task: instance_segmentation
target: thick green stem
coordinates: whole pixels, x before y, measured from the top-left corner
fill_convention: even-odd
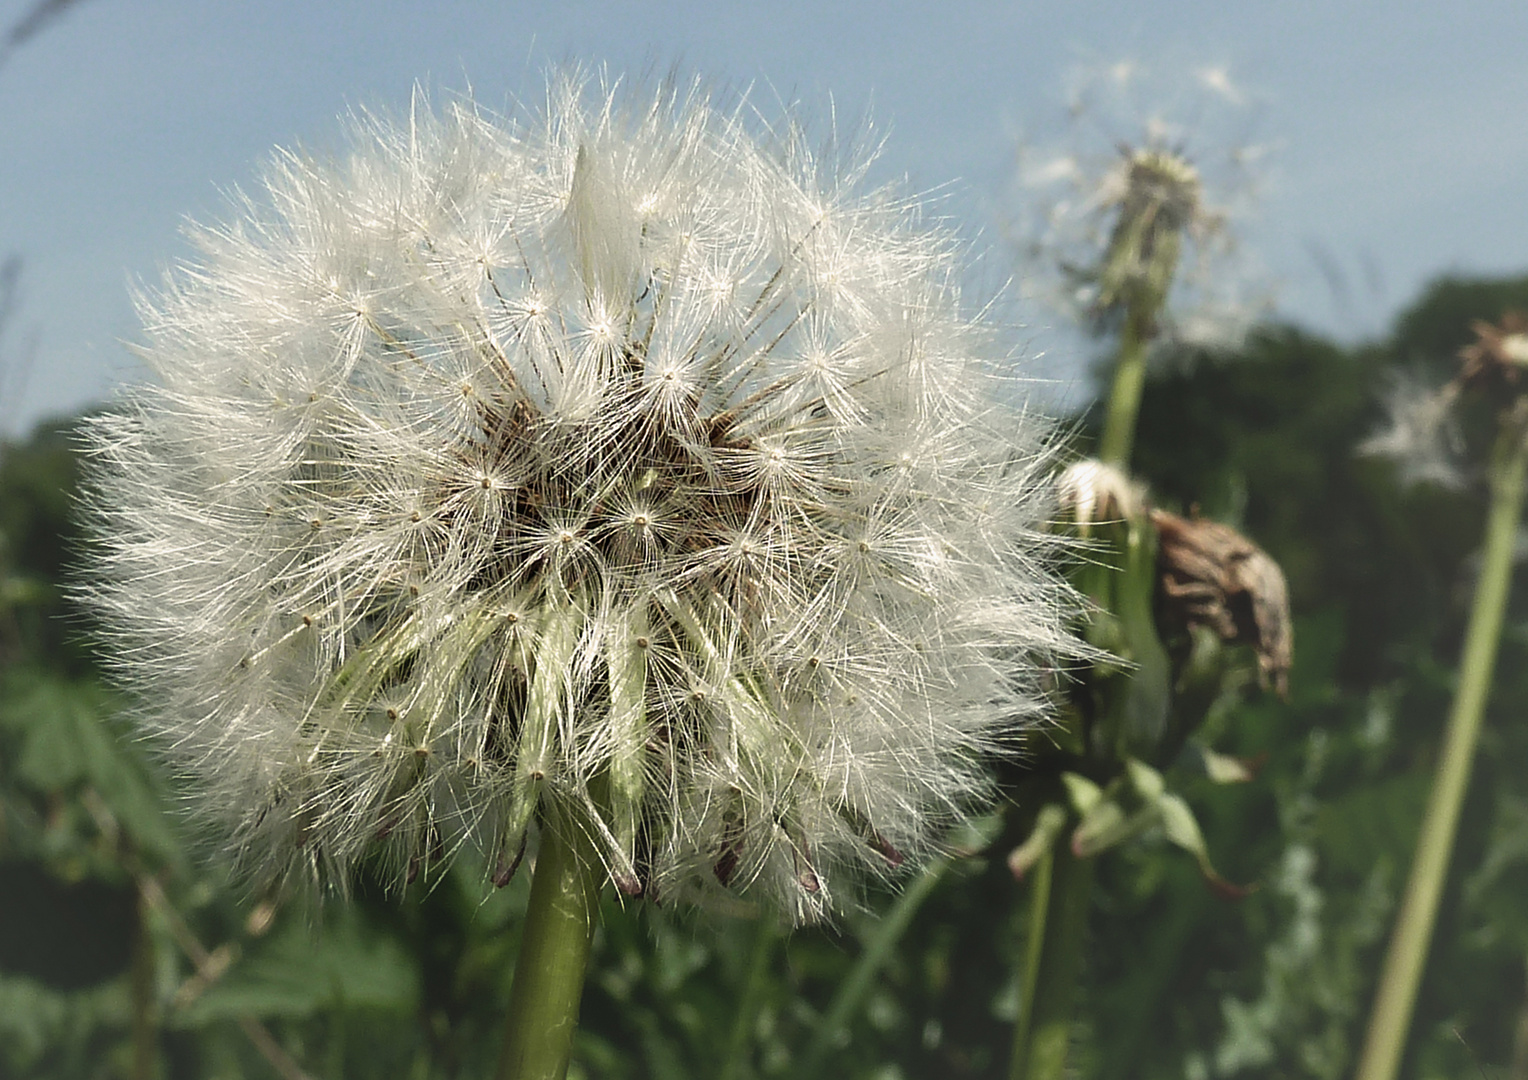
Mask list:
[[[1150,314],[1130,310],[1124,321],[1098,456],[1100,460],[1128,471],[1145,379],[1148,335],[1142,332],[1142,327],[1150,325]]]
[[[1515,542],[1522,511],[1528,463],[1528,444],[1521,423],[1506,420],[1492,460],[1491,481],[1492,494],[1482,558],[1455,696],[1442,751],[1396,926],[1387,953],[1363,1052],[1356,1080],[1391,1080],[1397,1072],[1431,938],[1490,686],[1509,591]]]
[[[1050,853],[1041,860],[1046,871],[1035,874],[1031,903],[1030,936],[1026,960],[1025,989],[1009,1073],[1011,1080],[1062,1080],[1065,1070],[1094,876],[1094,861],[1075,857],[1070,849],[1070,833],[1061,834]]]
[[[513,985],[498,1073],[499,1080],[562,1080],[566,1073],[573,1035],[576,1028],[585,972],[597,916],[600,875],[598,862],[587,844],[570,843],[557,828],[543,828]]]

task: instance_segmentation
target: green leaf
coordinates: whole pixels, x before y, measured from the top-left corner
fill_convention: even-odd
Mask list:
[[[1200,862],[1202,867],[1209,865],[1208,851],[1202,832],[1192,811],[1184,800],[1175,794],[1167,793],[1162,796],[1158,803],[1166,836],[1173,843],[1194,855]]]
[[[1230,755],[1222,754],[1202,744],[1199,748],[1206,776],[1214,783],[1219,785],[1248,782],[1253,778],[1253,774],[1242,759]]]
[[[70,793],[83,786],[93,787],[134,845],[165,862],[178,862],[183,854],[149,773],[133,747],[111,728],[116,699],[92,681],[69,681],[49,673],[6,679],[0,690],[0,725],[20,735],[14,776],[21,786],[47,798]]]
[[[1126,771],[1136,791],[1146,803],[1151,804],[1161,799],[1165,790],[1165,782],[1160,772],[1137,759],[1132,758],[1126,761]]]
[[[1213,864],[1201,830],[1194,814],[1186,802],[1176,794],[1165,793],[1157,803],[1164,831],[1167,837],[1172,843],[1194,855],[1204,877],[1224,894],[1238,897],[1250,890],[1228,881],[1218,873]]]
[[[1085,815],[1072,834],[1072,850],[1080,858],[1092,857],[1138,834],[1154,822],[1155,812],[1153,808],[1128,812],[1114,795],[1102,799]]]
[[[13,694],[0,709],[0,722],[21,735],[21,746],[16,765],[16,778],[35,792],[46,794],[63,790],[100,770],[100,759],[110,754],[96,720],[97,703],[82,685],[46,676],[27,687],[10,687]]]
[[[77,1077],[113,1075],[102,1067],[116,1049],[129,1023],[130,1005],[125,980],[114,980],[84,991],[62,992],[28,978],[0,972],[0,1075],[7,1077]]]
[[[178,1027],[198,1027],[214,1021],[250,1017],[306,1017],[328,1009],[369,1009],[400,1013],[412,1013],[418,1002],[420,977],[417,963],[397,942],[365,926],[359,914],[347,909],[315,931],[294,920],[264,943],[263,947],[238,964],[173,1018]]]

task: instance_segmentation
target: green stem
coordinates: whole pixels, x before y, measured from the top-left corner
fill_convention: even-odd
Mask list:
[[[1094,878],[1094,861],[1078,858],[1071,853],[1069,832],[1061,834],[1046,861],[1050,863],[1047,879],[1037,875],[1031,902],[1031,935],[1026,962],[1027,999],[1023,1004],[1010,1067],[1010,1080],[1061,1080],[1064,1074]]]
[[[755,1023],[768,974],[769,962],[778,933],[769,914],[761,914],[757,928],[745,985],[730,1032],[725,1060],[717,1075],[719,1080],[731,1080],[742,1075],[751,1043],[750,1035]]]
[[[1128,471],[1145,379],[1148,336],[1141,328],[1150,325],[1149,314],[1138,312],[1132,308],[1125,316],[1098,455],[1100,460]]]
[[[1525,979],[1525,996],[1520,1011],[1515,1031],[1512,1063],[1509,1073],[1510,1080],[1528,1080],[1528,979]]]
[[[1491,467],[1491,500],[1482,559],[1455,695],[1442,752],[1393,936],[1386,955],[1365,1045],[1356,1076],[1357,1080],[1391,1080],[1397,1072],[1432,934],[1490,686],[1510,585],[1513,556],[1528,472],[1528,442],[1521,423],[1509,417],[1498,440]]]
[[[515,975],[498,1074],[499,1080],[562,1080],[566,1073],[598,908],[599,865],[588,845],[569,843],[557,828],[543,827]]]
[[[1205,879],[1196,864],[1179,861],[1169,880],[1174,882],[1172,906],[1153,927],[1140,958],[1131,963],[1131,971],[1122,982],[1110,986],[1111,997],[1139,1003],[1122,1018],[1119,1027],[1111,1031],[1107,1058],[1101,1061],[1093,1080],[1129,1080],[1137,1076],[1149,1033],[1169,1023],[1176,1003],[1172,990],[1187,959],[1198,955],[1196,936],[1208,922],[1206,908],[1214,895],[1205,885]]]
[[[953,865],[950,857],[941,857],[930,863],[915,881],[902,892],[891,909],[876,926],[850,974],[840,985],[795,1075],[801,1080],[806,1080],[817,1075],[839,1035],[861,1008],[875,977],[890,958],[916,912]]]
[[[146,898],[140,895],[137,904],[137,922],[135,927],[130,975],[132,1010],[131,1030],[132,1058],[131,1077],[135,1080],[150,1080],[158,1074],[158,1031],[155,1017],[154,944],[150,920],[153,912]]]
[[[1027,935],[1019,1014],[1016,1021],[1014,1045],[1009,1076],[1022,1079],[1028,1066],[1028,1049],[1035,1016],[1035,999],[1044,947],[1046,926],[1049,915],[1055,853],[1054,845],[1041,857],[1032,869]]]

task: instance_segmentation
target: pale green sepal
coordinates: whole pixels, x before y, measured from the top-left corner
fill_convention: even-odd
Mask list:
[[[1206,775],[1213,783],[1220,784],[1240,783],[1250,781],[1253,777],[1253,773],[1241,759],[1215,751],[1205,745],[1199,747]]]
[[[1068,815],[1066,809],[1059,804],[1051,803],[1043,807],[1037,815],[1034,827],[1027,839],[1008,855],[1007,864],[1015,879],[1022,879],[1026,873],[1048,853],[1067,822]]]
[[[572,704],[566,701],[574,656],[585,620],[584,612],[574,603],[546,607],[541,613],[539,634],[534,644],[535,666],[530,678],[529,691],[521,725],[507,834],[513,836],[525,830],[536,808],[546,776],[551,768],[556,750],[559,718]]]
[[[1096,783],[1076,773],[1066,772],[1061,777],[1066,787],[1070,802],[1079,815],[1085,816],[1103,799],[1103,791]]]

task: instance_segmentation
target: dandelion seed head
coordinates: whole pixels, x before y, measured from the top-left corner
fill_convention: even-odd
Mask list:
[[[1158,77],[1137,63],[1078,69],[1067,97],[1066,126],[1049,147],[1028,141],[1021,145],[1015,177],[1014,214],[1006,226],[1023,260],[1025,288],[1030,297],[1073,323],[1108,326],[1134,295],[1170,289],[1158,330],[1166,342],[1198,347],[1232,348],[1269,305],[1268,283],[1236,242],[1234,225],[1254,204],[1265,147],[1250,144],[1245,127],[1247,96],[1224,68],[1205,67],[1183,85]]]
[[[240,867],[258,882],[306,880],[342,888],[358,860],[378,858],[404,883],[435,859],[477,848],[501,884],[536,827],[582,831],[624,892],[692,902],[734,891],[810,920],[852,896],[855,882],[923,853],[985,793],[984,758],[1044,715],[1039,663],[1067,650],[1068,592],[1048,569],[1050,429],[999,405],[994,376],[1004,355],[991,329],[961,313],[954,242],[921,223],[915,201],[863,188],[856,162],[817,158],[793,123],[765,131],[742,106],[718,107],[702,85],[627,92],[575,76],[553,82],[544,112],[503,121],[462,100],[437,111],[421,98],[403,123],[364,115],[343,161],[280,153],[232,223],[196,231],[202,256],[144,303],[145,356],[158,378],[97,423],[91,500],[98,546],[89,593],[116,637],[119,674],[142,693],[143,715]]]

